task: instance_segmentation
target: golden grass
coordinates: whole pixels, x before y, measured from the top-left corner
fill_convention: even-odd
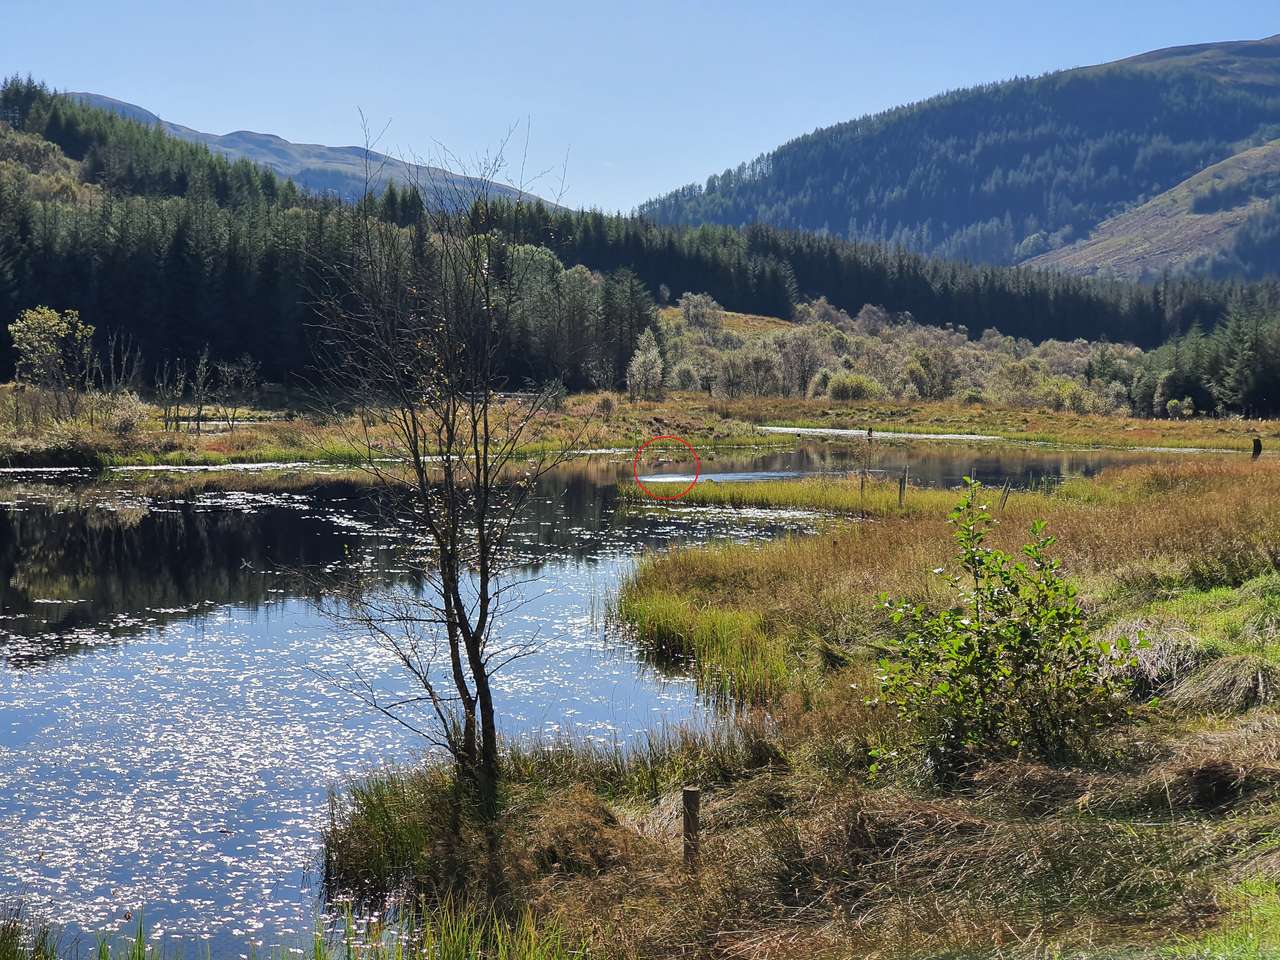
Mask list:
[[[665,402],[644,404],[652,418],[720,418],[746,424],[862,429],[870,426],[878,433],[972,434],[991,435],[1015,441],[1085,446],[1198,448],[1250,450],[1253,436],[1261,436],[1267,449],[1280,447],[1280,421],[1198,418],[1187,420],[1147,419],[1000,406],[995,404],[963,404],[956,401],[906,403],[889,399],[841,403],[826,398],[770,397],[744,397],[732,400],[710,398],[703,394],[673,394]]]
[[[1103,623],[1145,605],[1171,601],[1189,591],[1231,588],[1274,573],[1280,560],[1280,462],[1194,461],[1114,469],[1095,481],[1069,483],[1055,492],[1012,492],[992,536],[992,544],[1016,553],[1033,519],[1045,519],[1058,542],[1053,549]],[[879,502],[888,509],[876,519],[830,527],[816,535],[787,537],[761,545],[724,544],[678,549],[645,558],[621,591],[620,610],[681,609],[687,619],[732,611],[758,625],[756,633],[777,643],[795,644],[798,638],[821,638],[822,645],[853,649],[882,642],[885,624],[877,599],[881,592],[926,599],[940,584],[927,572],[945,566],[954,552],[946,517],[957,495],[944,491],[910,490],[906,515],[896,514],[896,487]],[[722,495],[751,499],[750,484],[740,484]],[[710,629],[686,621],[683,633]],[[991,490],[990,502],[997,502],[1001,491]],[[644,639],[647,620],[637,624]],[[792,655],[791,663],[813,659]],[[815,498],[825,487],[814,484]],[[835,503],[838,494],[822,494]]]
[[[952,491],[907,486],[900,503],[898,482],[869,477],[864,482],[859,476],[845,478],[814,477],[791,480],[724,482],[700,482],[680,498],[680,503],[724,507],[753,507],[775,509],[810,510],[878,517],[926,515],[948,510],[954,503],[957,495]],[[623,498],[631,502],[651,502],[649,495],[632,481],[619,485]],[[686,488],[686,483],[649,483],[645,487],[658,497],[674,496]]]
[[[761,339],[771,334],[794,329],[794,324],[776,317],[727,311],[723,311],[723,324],[724,328],[748,340]],[[681,313],[678,307],[661,308],[660,315],[662,320],[667,323],[680,319]]]
[[[893,400],[843,404],[824,399],[749,397],[727,400],[696,393],[673,393],[661,401],[632,401],[615,392],[571,395],[560,409],[542,416],[526,440],[529,453],[570,444],[583,447],[635,449],[655,435],[679,435],[700,448],[750,445],[788,447],[796,442],[793,436],[760,433],[759,425],[788,425],[861,429],[870,426],[878,433],[985,434],[1018,441],[1090,446],[1250,449],[1255,434],[1270,448],[1280,439],[1280,421],[1192,419],[1188,421],[1144,420],[952,403],[904,404]],[[0,389],[0,463],[12,466],[62,464],[87,465],[220,465],[238,462],[288,462],[357,463],[366,452],[359,423],[319,421],[304,414],[284,420],[278,410],[250,409],[235,431],[222,430],[211,417],[203,434],[161,432],[158,410],[152,409],[150,420],[129,436],[118,436],[86,424],[49,427],[36,436],[13,436],[4,413],[8,388]],[[371,435],[378,452],[395,455],[394,439],[385,427],[375,425]]]

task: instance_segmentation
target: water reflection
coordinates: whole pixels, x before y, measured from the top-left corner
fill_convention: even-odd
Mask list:
[[[958,488],[966,476],[994,486],[1008,482],[1020,490],[1072,476],[1093,476],[1108,466],[1162,461],[1176,455],[1137,451],[1081,450],[1012,445],[913,443],[878,440],[868,443],[802,442],[797,449],[760,454],[745,461],[738,451],[709,451],[701,456],[700,482],[722,482],[797,478],[807,476],[843,476],[866,469],[872,475],[898,477],[907,469],[913,483],[935,487]],[[639,464],[641,481],[687,482],[693,479],[693,462],[685,457],[664,458],[662,453]]]
[[[151,502],[122,495],[81,497],[57,488],[10,490],[0,520],[0,653],[13,664],[76,651],[95,641],[197,614],[230,602],[251,608],[287,596],[303,596],[310,589],[307,570],[341,569],[356,553],[376,561],[382,554],[368,548],[367,523],[343,504],[322,502],[296,495],[207,494],[187,500]]]

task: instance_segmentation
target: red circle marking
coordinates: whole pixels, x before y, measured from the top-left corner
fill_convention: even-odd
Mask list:
[[[633,463],[633,476],[640,489],[650,498],[659,501],[668,501],[681,499],[697,484],[700,474],[700,460],[692,444],[681,437],[672,435],[653,436],[637,450]],[[692,481],[682,490],[677,494],[666,496],[657,495],[648,489],[640,480],[638,474],[638,462],[645,449],[652,444],[659,441],[674,441],[683,444],[691,453],[695,462],[695,475]]]

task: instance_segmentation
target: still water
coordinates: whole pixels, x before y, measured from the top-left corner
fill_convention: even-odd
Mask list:
[[[360,568],[384,583],[412,583],[404,559],[405,536],[356,499],[290,494],[205,493],[179,499],[143,498],[118,479],[92,480],[71,474],[10,474],[0,492],[0,902],[19,897],[34,911],[86,935],[131,929],[142,911],[151,933],[229,958],[245,953],[249,944],[299,944],[319,921],[314,873],[329,789],[385,763],[416,759],[422,742],[338,689],[332,680],[358,670],[378,683],[393,684],[398,674],[376,643],[337,629],[313,604],[314,573],[336,576]],[[603,616],[612,592],[643,550],[714,539],[757,540],[813,528],[813,515],[689,508],[619,510],[617,481],[632,474],[629,458],[603,456],[568,464],[546,479],[518,538],[529,578],[522,606],[503,624],[503,643],[533,642],[536,652],[503,671],[496,684],[508,735],[562,735],[624,741],[647,728],[703,721],[705,708],[690,680],[646,665]],[[908,465],[915,482],[955,486],[963,476],[1022,485],[1154,456],[934,445],[878,445],[869,464],[865,450],[808,442],[786,452],[714,452],[702,458],[703,477],[836,474],[865,467],[895,475]],[[658,457],[643,468],[648,476],[691,476],[692,464]]]

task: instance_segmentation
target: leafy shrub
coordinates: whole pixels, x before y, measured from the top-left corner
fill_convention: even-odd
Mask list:
[[[883,697],[905,719],[936,774],[949,779],[970,759],[1021,754],[1048,761],[1066,760],[1088,745],[1095,732],[1124,713],[1125,671],[1115,669],[1118,659],[1127,657],[1132,643],[1125,637],[1103,642],[1090,637],[1074,587],[1061,576],[1058,561],[1046,555],[1055,540],[1044,533],[1044,521],[1034,523],[1021,561],[985,544],[993,519],[979,500],[982,485],[968,480],[966,495],[949,516],[959,548],[959,572],[946,578],[956,600],[952,608],[933,612],[919,605],[885,601],[895,623],[909,625],[897,661],[883,661],[880,682]]]
[[[845,402],[869,400],[880,397],[883,393],[883,389],[877,381],[865,374],[849,373],[841,373],[831,377],[828,387],[828,395],[832,400]]]

